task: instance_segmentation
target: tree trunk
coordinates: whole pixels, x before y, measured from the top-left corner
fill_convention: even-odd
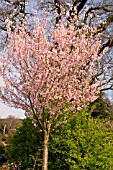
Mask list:
[[[49,132],[45,130],[44,133],[44,140],[43,153],[43,159],[42,170],[48,170],[48,146],[49,136]]]

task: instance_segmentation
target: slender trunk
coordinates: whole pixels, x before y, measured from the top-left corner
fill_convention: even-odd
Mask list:
[[[5,123],[3,130],[3,135],[7,134],[6,133],[6,129],[7,127]]]
[[[43,161],[42,170],[48,170],[48,146],[49,136],[49,132],[45,130],[44,133],[44,140],[43,153]]]

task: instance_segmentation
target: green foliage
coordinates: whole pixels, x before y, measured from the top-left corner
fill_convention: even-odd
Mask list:
[[[95,109],[93,110],[92,115],[93,117],[106,118],[112,118],[112,114],[111,111],[112,113],[111,109],[112,111],[112,106],[109,99],[108,98],[104,98],[104,93],[101,92],[99,95],[99,98],[92,103],[90,105],[91,108],[94,104],[95,105]]]
[[[40,131],[38,127],[34,127],[33,123],[32,125],[32,120],[30,118],[26,118],[25,120],[24,118],[22,125],[19,127],[18,127],[16,132],[10,143],[9,152],[9,163],[13,163],[19,167],[20,167],[20,170],[28,170],[28,168],[31,168],[31,170],[34,165],[35,167],[35,160],[38,165],[40,168],[40,155],[42,150],[43,140],[42,132]]]
[[[3,138],[3,129],[2,131],[3,127],[3,126],[1,122],[0,123],[0,155],[3,155],[1,156],[5,155],[5,148],[3,144],[3,140],[2,142]]]
[[[0,155],[4,155],[5,151],[4,152],[4,147],[2,142],[0,138]]]
[[[67,170],[97,170],[112,170],[113,164],[113,137],[112,132],[108,132],[103,126],[101,121],[97,118],[95,118],[95,119],[91,117],[91,113],[87,113],[87,109],[85,109],[80,113],[78,114],[74,117],[69,119],[66,125],[58,128],[51,136],[49,151],[49,169],[54,170],[52,169],[62,170],[66,169]]]
[[[89,108],[84,109],[82,112],[75,115],[72,112],[67,115],[72,114],[65,125],[58,127],[51,132],[49,143],[49,170],[112,170],[113,164],[113,137],[112,132],[107,130],[103,125],[103,120],[98,118],[94,118],[90,115],[95,108],[95,106],[93,106],[89,114]],[[34,127],[31,119],[28,118],[23,121],[22,127],[21,125],[17,130],[16,133],[11,142],[9,153],[9,162],[13,162],[17,165],[21,164],[20,170],[26,170],[28,169],[33,170],[34,162],[34,157],[38,166],[34,168],[40,170],[41,168],[42,149],[43,145],[43,134],[38,127]],[[62,116],[59,120],[63,120]]]

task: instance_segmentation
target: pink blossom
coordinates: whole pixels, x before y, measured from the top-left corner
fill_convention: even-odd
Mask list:
[[[91,102],[92,102],[96,99],[100,89],[98,91],[98,83],[96,82],[92,85],[90,85],[91,81],[91,76],[93,75],[94,65],[94,61],[99,60],[102,55],[98,56],[98,51],[101,45],[100,41],[98,37],[94,37],[91,28],[85,27],[79,30],[74,30],[74,27],[71,26],[67,28],[61,23],[60,25],[55,28],[50,30],[52,39],[48,41],[46,33],[45,24],[39,25],[39,21],[37,19],[36,25],[33,31],[29,34],[27,33],[27,29],[23,24],[20,30],[16,30],[12,33],[10,29],[10,23],[11,22],[7,21],[7,26],[9,38],[9,42],[8,55],[2,57],[0,60],[1,65],[0,74],[2,76],[5,86],[1,89],[0,93],[0,97],[3,101],[11,106],[17,107],[22,109],[30,113],[35,112],[39,118],[43,111],[42,107],[48,108],[50,114],[55,114],[56,112],[60,114],[60,110],[65,103],[69,104],[73,103],[70,107],[70,110],[76,106],[78,110],[86,106]],[[90,37],[86,34],[90,32]],[[72,101],[71,103],[71,99],[75,99]]]

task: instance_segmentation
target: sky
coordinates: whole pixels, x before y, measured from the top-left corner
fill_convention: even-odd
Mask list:
[[[14,116],[18,118],[22,118],[21,119],[25,118],[24,111],[19,109],[15,109],[10,107],[6,105],[1,102],[0,103],[0,118],[5,118],[9,116]]]
[[[0,101],[0,118],[5,118],[9,116],[14,116],[18,118],[23,118],[21,119],[25,118],[24,111],[20,109],[15,109],[8,106],[4,104]],[[4,85],[3,84],[1,77],[0,78],[0,85]]]

